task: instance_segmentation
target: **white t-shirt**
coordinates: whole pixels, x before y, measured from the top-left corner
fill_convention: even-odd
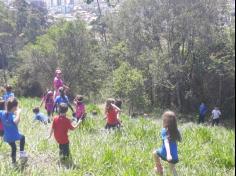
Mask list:
[[[219,110],[214,109],[212,112],[213,119],[217,119],[220,118],[221,114],[221,111]]]

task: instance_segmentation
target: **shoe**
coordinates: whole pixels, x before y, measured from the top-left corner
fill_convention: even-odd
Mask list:
[[[28,158],[27,153],[24,151],[20,151],[20,159]]]

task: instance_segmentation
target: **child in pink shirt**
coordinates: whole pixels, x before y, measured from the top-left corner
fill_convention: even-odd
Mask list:
[[[45,109],[46,109],[49,121],[50,123],[50,119],[52,115],[53,111],[54,104],[53,93],[52,91],[48,91],[44,97],[43,97],[40,107],[44,104],[42,103],[45,103]]]
[[[77,95],[74,101],[74,103],[76,107],[76,111],[75,116],[76,116],[76,120],[79,121],[80,119],[83,120],[86,118],[86,110],[85,106],[83,102],[83,96],[81,95]]]

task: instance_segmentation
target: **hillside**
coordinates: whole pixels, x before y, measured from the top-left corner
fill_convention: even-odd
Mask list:
[[[39,123],[33,122],[31,109],[40,103],[38,100],[28,99],[21,99],[22,115],[22,120],[20,124],[20,130],[26,137],[26,149],[30,155],[28,165],[22,172],[12,170],[9,163],[10,159],[9,155],[10,147],[5,143],[0,146],[0,176],[26,175],[35,176],[44,175],[57,176],[55,175],[98,176],[151,176],[155,175],[153,170],[154,164],[152,158],[152,150],[160,146],[161,144],[159,131],[161,130],[161,121],[158,114],[155,119],[147,119],[141,118],[135,119],[131,119],[125,116],[122,117],[124,128],[120,131],[116,131],[109,133],[103,130],[104,125],[103,116],[93,117],[89,115],[87,120],[83,126],[75,131],[70,133],[71,151],[75,167],[67,169],[58,165],[58,148],[54,139],[46,140],[49,131],[49,127]],[[180,176],[233,176],[235,167],[235,132],[221,127],[215,127],[199,126],[192,123],[186,123],[179,126],[181,132],[183,137],[183,142],[179,144],[180,163],[176,166]]]

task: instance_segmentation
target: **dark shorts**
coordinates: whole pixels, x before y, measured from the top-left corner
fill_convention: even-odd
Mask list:
[[[60,157],[64,160],[68,158],[70,156],[69,143],[67,144],[59,144],[59,153]]]
[[[156,154],[163,160],[169,162],[167,163],[176,164],[180,161],[179,160],[175,160],[167,161],[166,156],[164,156],[157,150]]]
[[[120,123],[112,125],[110,124],[106,124],[105,129],[111,129],[120,128],[121,124],[120,126]]]
[[[0,137],[3,137],[4,135],[4,131],[0,130]]]

